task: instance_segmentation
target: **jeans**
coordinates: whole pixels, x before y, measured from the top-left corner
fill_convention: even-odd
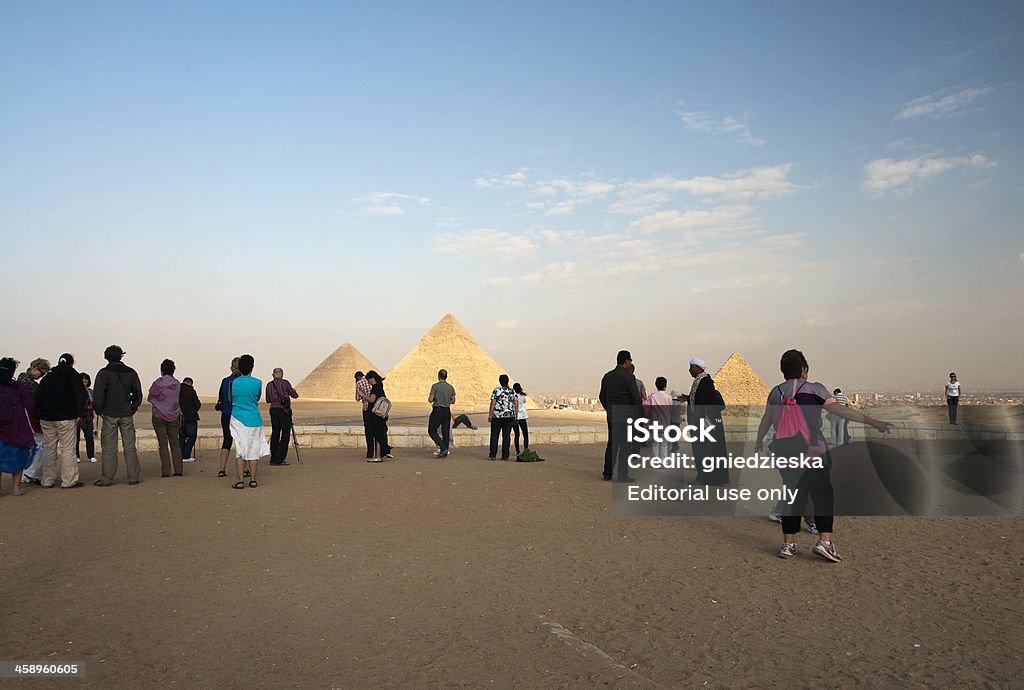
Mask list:
[[[42,420],[41,425],[43,434],[42,475],[39,480],[43,486],[50,487],[54,486],[59,476],[62,487],[70,487],[79,481],[79,473],[73,448],[77,426],[77,419],[56,421]]]
[[[450,447],[451,435],[451,412],[449,407],[433,406],[428,423],[428,434],[435,445],[439,447],[441,455],[447,453]],[[437,432],[440,426],[440,434]]]
[[[292,422],[291,412],[282,408],[270,408],[270,414],[272,429],[270,441],[271,457],[270,464],[280,464],[286,461],[289,448],[291,426]]]
[[[130,416],[117,418],[104,415],[101,430],[101,480],[112,483],[118,469],[117,448],[118,433],[122,443],[127,475],[129,482],[138,482],[140,477],[140,466],[136,446],[136,431],[134,425],[134,418]]]
[[[76,457],[80,458],[80,443],[83,435],[85,436],[86,454],[87,458],[92,459],[95,455],[94,425],[92,420],[88,420],[83,426],[77,428],[76,435],[75,453]]]
[[[171,474],[172,468],[175,475],[179,475],[183,473],[182,462],[182,456],[179,439],[180,431],[180,424],[178,420],[171,422],[153,416],[152,423],[156,435],[161,464],[161,476],[167,476]]]
[[[183,458],[193,458],[194,448],[197,440],[198,428],[198,421],[182,421],[179,436],[179,444]]]
[[[947,400],[949,424],[957,424],[957,416],[959,397],[948,398]]]
[[[520,432],[522,432],[523,440],[523,449],[529,449],[529,435],[527,419],[518,419],[513,427],[514,433],[514,445],[517,456],[520,454]]]
[[[511,436],[511,431],[516,420],[512,418],[492,418],[491,423],[489,454],[489,458],[497,458],[498,438],[500,432],[502,439],[502,460],[508,460],[510,456]]]
[[[842,445],[846,440],[847,428],[848,420],[837,416],[832,416],[830,422],[832,445],[835,446]]]
[[[660,441],[652,441],[651,456],[654,457],[665,458],[668,454],[669,446],[668,442],[664,440]]]

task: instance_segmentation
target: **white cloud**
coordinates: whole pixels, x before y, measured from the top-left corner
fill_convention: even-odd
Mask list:
[[[363,211],[368,214],[382,216],[390,216],[405,215],[407,206],[416,205],[427,205],[431,203],[430,198],[424,196],[412,195],[394,192],[373,192],[351,199],[353,203],[363,204]]]
[[[619,192],[618,200],[609,205],[608,211],[617,214],[637,216],[652,212],[672,199],[671,193],[663,192],[640,191],[634,187],[626,187]]]
[[[630,228],[643,234],[650,234],[667,230],[676,231],[681,231],[718,226],[727,226],[747,216],[751,210],[749,206],[741,205],[728,205],[706,210],[687,210],[683,211],[676,209],[657,212],[643,217],[630,223]]]
[[[572,284],[578,284],[577,264],[573,262],[558,262],[548,264],[533,272],[511,276],[499,276],[486,279],[485,284],[495,286],[516,286],[525,285],[537,287],[550,287],[559,286],[563,287]]]
[[[522,168],[515,172],[496,175],[488,177],[479,177],[474,181],[473,186],[478,189],[483,189],[499,187],[513,187],[517,188],[525,186],[529,176],[529,168]]]
[[[436,252],[468,257],[483,257],[505,259],[529,259],[536,255],[537,245],[531,238],[489,228],[481,228],[461,234],[445,233],[434,238],[433,248]]]
[[[703,294],[716,291],[745,289],[767,285],[775,287],[784,286],[793,283],[793,278],[791,274],[783,274],[779,275],[769,272],[738,272],[731,275],[726,275],[717,279],[692,286],[690,290],[691,294]]]
[[[948,89],[914,99],[902,105],[894,119],[899,120],[923,117],[939,120],[962,114],[974,101],[994,91],[992,87],[978,88],[969,87],[955,92]]]
[[[734,137],[737,142],[742,144],[758,147],[765,145],[764,139],[753,136],[747,124],[737,117],[731,116],[720,117],[706,111],[687,110],[682,106],[676,113],[686,128],[692,131],[719,136],[727,136]]]
[[[959,167],[974,168],[993,168],[997,164],[979,153],[968,157],[919,157],[897,161],[889,158],[878,159],[870,162],[864,166],[865,177],[862,187],[876,196],[881,196],[890,191],[900,196],[909,196],[926,181],[940,174]]]
[[[730,174],[722,177],[702,176],[681,179],[671,176],[664,176],[630,184],[641,191],[684,191],[699,197],[722,197],[736,199],[762,199],[781,198],[793,194],[798,187],[788,179],[791,163],[781,165],[759,167]]]
[[[546,216],[556,216],[572,214],[575,210],[577,201],[571,200],[564,200],[559,202],[547,210],[544,214]]]

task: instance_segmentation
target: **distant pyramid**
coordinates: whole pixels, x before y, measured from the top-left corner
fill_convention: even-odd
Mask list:
[[[297,391],[301,397],[340,400],[354,400],[354,372],[359,371],[365,372],[375,368],[368,359],[351,344],[345,343],[336,350],[309,373],[297,386]]]
[[[443,368],[449,372],[448,381],[456,390],[456,409],[489,405],[491,392],[498,384],[499,375],[507,372],[483,349],[463,325],[452,314],[446,314],[386,376],[385,389],[391,401],[425,403],[431,386],[437,379],[437,371]],[[510,385],[517,380],[510,375]]]
[[[716,387],[721,393],[727,405],[732,406],[765,405],[769,391],[765,384],[739,353],[734,352],[725,362],[713,377]]]

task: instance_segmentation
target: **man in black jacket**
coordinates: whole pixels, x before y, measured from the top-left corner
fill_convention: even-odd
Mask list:
[[[96,374],[94,390],[94,409],[103,419],[101,434],[101,478],[94,483],[98,486],[111,486],[118,468],[117,441],[119,432],[123,448],[127,475],[130,486],[140,482],[140,467],[136,446],[136,434],[133,417],[143,399],[140,379],[135,371],[121,362],[124,352],[118,345],[110,345],[103,353],[108,365]]]
[[[179,405],[182,416],[182,422],[179,434],[179,441],[183,462],[195,462],[194,451],[198,433],[199,411],[201,403],[193,386],[193,378],[186,377],[182,380],[179,395]]]
[[[632,359],[629,351],[623,350],[617,354],[617,366],[602,377],[599,399],[606,412],[608,431],[608,441],[605,453],[603,476],[603,480],[612,480],[616,459],[618,463],[617,482],[630,482],[635,481],[628,474],[627,458],[632,452],[631,444],[627,440],[628,419],[638,417],[640,410],[641,401],[635,378],[632,372]]]
[[[57,367],[41,380],[35,394],[35,401],[43,435],[42,468],[41,485],[48,488],[55,486],[58,475],[58,446],[59,450],[59,474],[62,488],[77,488],[82,486],[75,457],[76,429],[84,419],[88,397],[81,375],[73,367],[74,357],[66,352],[60,356]]]

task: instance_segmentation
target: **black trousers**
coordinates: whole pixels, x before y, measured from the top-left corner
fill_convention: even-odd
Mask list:
[[[785,486],[790,490],[797,489],[796,501],[790,506],[785,506],[785,511],[782,517],[783,534],[797,534],[800,530],[800,523],[808,498],[814,503],[814,522],[819,532],[828,533],[833,532],[834,492],[828,468],[789,470],[780,471]]]
[[[450,407],[433,406],[428,423],[428,434],[434,443],[439,447],[442,454],[447,453],[449,449],[451,436],[451,425],[452,421]],[[438,433],[438,427],[440,427],[441,434]]]
[[[518,419],[514,426],[514,445],[517,456],[520,454],[520,433],[522,433],[523,439],[523,448],[528,449],[529,447],[529,436],[527,420],[525,419]]]
[[[633,451],[633,445],[628,440],[628,419],[635,416],[631,406],[616,406],[607,413],[608,441],[605,453],[603,475],[606,479],[611,479],[618,463],[618,479],[625,479],[628,475],[628,457]]]
[[[516,420],[512,418],[492,418],[491,423],[490,439],[489,458],[497,458],[498,438],[500,432],[502,439],[502,460],[508,460],[510,456],[511,436],[511,431]]]
[[[270,464],[279,464],[285,461],[288,454],[292,419],[290,411],[280,408],[270,408],[270,414],[272,429],[270,441],[271,457]]]
[[[376,416],[368,409],[362,412],[363,423],[364,427],[364,434],[366,445],[366,458],[374,458],[374,444],[375,446],[372,422],[372,418]]]
[[[957,417],[959,397],[953,398],[948,397],[947,400],[949,424],[957,424]]]
[[[382,457],[392,452],[392,448],[388,443],[388,430],[387,421],[369,411],[369,418],[371,431],[374,443],[379,454],[372,455],[367,457]]]
[[[233,439],[230,432],[230,423],[231,415],[222,413],[221,414],[222,444],[221,448],[224,450],[231,450]]]
[[[458,428],[461,424],[471,429],[473,425],[468,415],[464,414],[459,414],[454,420],[453,427]]]

